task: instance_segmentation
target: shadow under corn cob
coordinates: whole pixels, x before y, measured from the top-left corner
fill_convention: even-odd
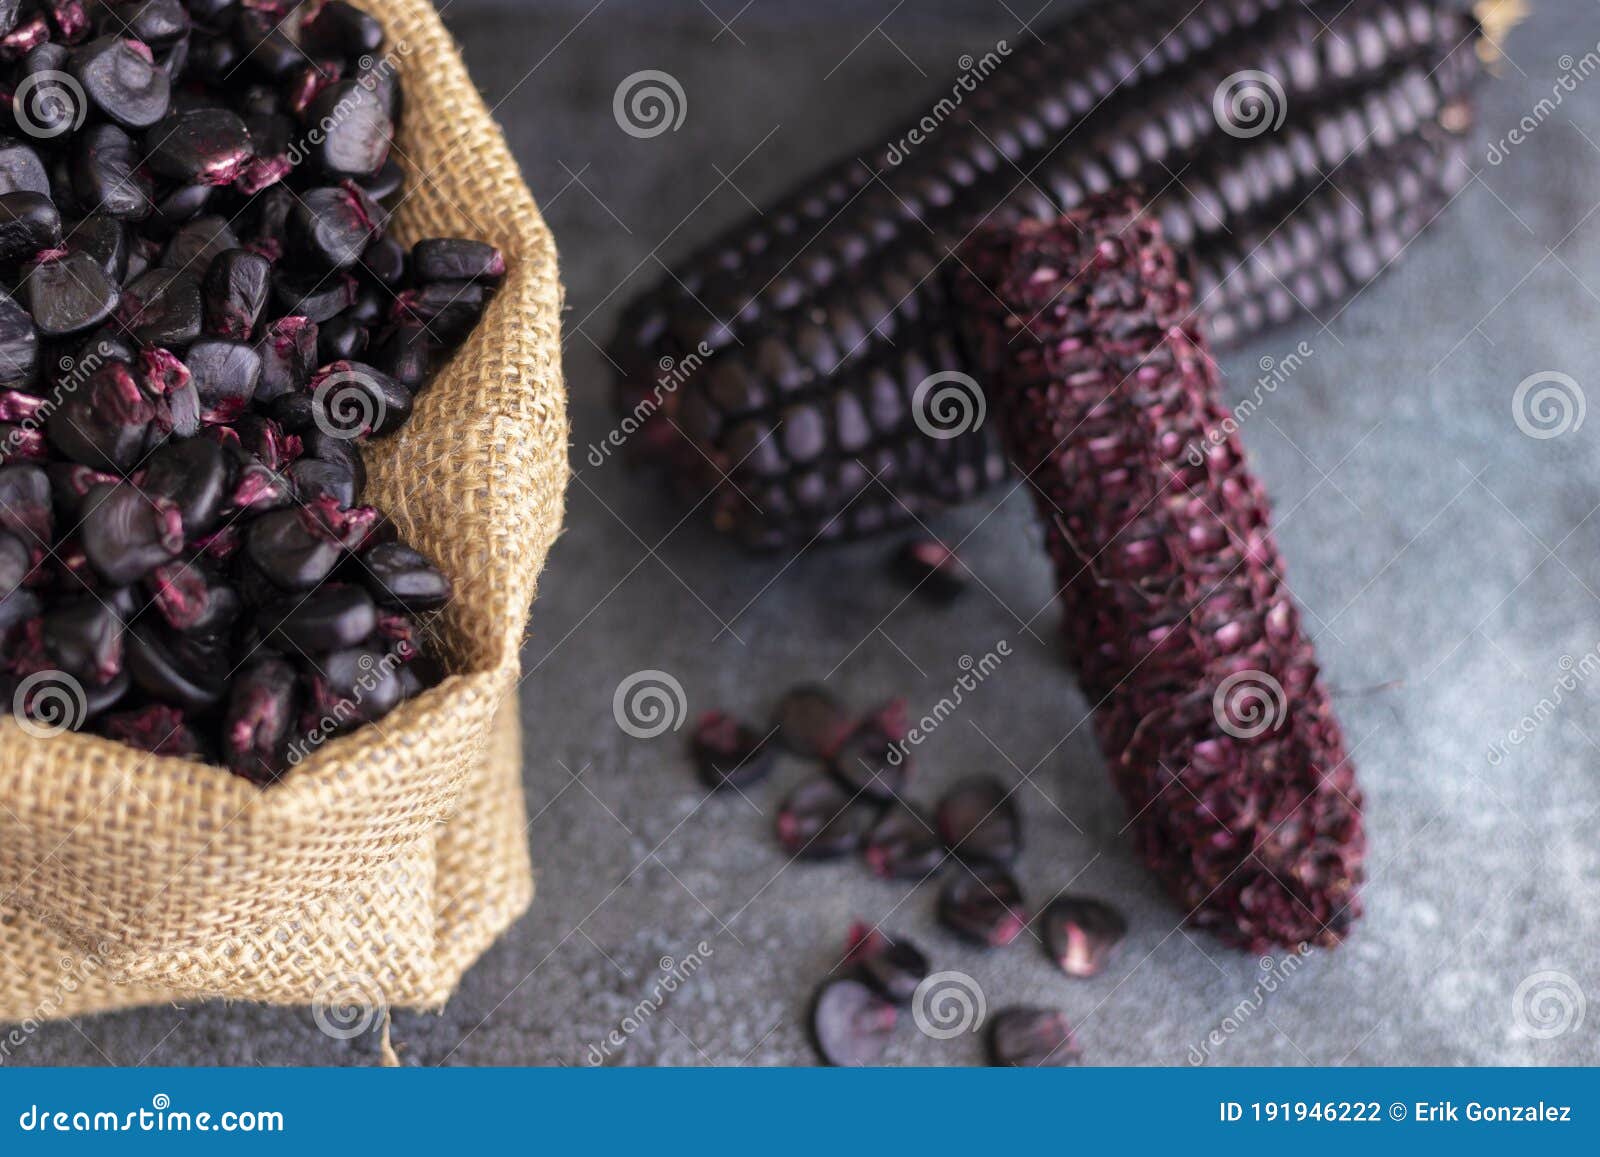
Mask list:
[[[1193,11],[1201,23],[1229,11],[1246,31],[1223,47],[1191,48],[1183,68],[1169,76],[1142,76],[1085,117],[1071,119],[1048,89],[1023,95],[1013,114],[1035,129],[1011,136],[1042,143],[984,181],[950,185],[942,208],[914,199],[895,231],[882,228],[882,215],[852,200],[811,246],[821,257],[796,260],[786,275],[772,282],[758,267],[698,279],[716,316],[679,290],[670,325],[634,331],[626,318],[612,355],[624,369],[621,409],[650,415],[639,440],[697,502],[711,488],[714,520],[749,545],[769,547],[864,534],[977,494],[1005,476],[1005,464],[989,431],[952,429],[912,405],[917,388],[932,374],[963,369],[945,277],[939,271],[948,251],[980,219],[1048,218],[1121,179],[1141,176],[1163,194],[1156,211],[1188,237],[1239,230],[1279,199],[1301,200],[1347,157],[1384,150],[1399,136],[1432,125],[1440,106],[1464,88],[1475,65],[1470,51],[1452,52],[1472,26],[1457,11],[1427,0],[1396,4],[1359,0],[1341,12],[1292,9],[1244,22],[1249,5],[1203,3]],[[1225,79],[1249,67],[1279,79],[1294,113],[1280,133],[1238,141],[1218,128],[1211,95]],[[687,382],[663,394],[654,366],[680,363],[694,345],[709,353]],[[936,158],[947,142],[960,167],[970,134],[934,137],[919,154]],[[850,264],[836,259],[840,236],[875,254]],[[1269,311],[1245,300],[1237,316],[1265,318]],[[860,238],[888,234],[879,252]],[[745,305],[720,298],[741,286]]]
[[[1256,952],[1275,945],[1336,944],[1358,915],[1365,846],[1359,789],[1273,539],[1267,498],[1248,467],[1222,398],[1214,362],[1192,317],[1193,298],[1178,257],[1137,197],[1116,194],[1056,222],[980,233],[965,251],[973,275],[960,283],[972,348],[991,390],[1010,457],[1033,489],[1057,575],[1067,649],[1095,711],[1096,732],[1128,809],[1139,853],[1195,924]]]

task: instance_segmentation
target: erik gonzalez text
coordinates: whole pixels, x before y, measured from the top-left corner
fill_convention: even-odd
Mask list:
[[[1474,1100],[1464,1104],[1448,1101],[1389,1102],[1354,1100],[1326,1101],[1218,1102],[1218,1120],[1227,1123],[1295,1123],[1304,1122],[1353,1123],[1414,1122],[1419,1124],[1478,1123],[1518,1123],[1541,1124],[1571,1122],[1570,1106],[1540,1102],[1529,1104],[1488,1104]]]

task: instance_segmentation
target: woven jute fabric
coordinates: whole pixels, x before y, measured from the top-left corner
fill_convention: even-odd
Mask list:
[[[446,1000],[466,968],[531,899],[515,710],[519,650],[542,565],[562,522],[568,433],[558,340],[561,297],[554,243],[503,139],[435,11],[425,0],[374,0],[407,94],[397,151],[410,181],[393,230],[402,243],[431,235],[481,237],[501,247],[509,270],[482,323],[422,396],[400,434],[369,445],[369,499],[451,576],[456,595],[430,630],[452,676],[373,726],[318,748],[279,784],[264,790],[207,765],[145,755],[91,736],[30,737],[7,717],[0,725],[0,1022],[67,1014],[186,996],[312,1004],[341,975],[354,974],[391,1005],[434,1008]]]

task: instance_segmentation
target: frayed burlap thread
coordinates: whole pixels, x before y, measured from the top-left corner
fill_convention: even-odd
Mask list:
[[[428,235],[481,236],[502,248],[509,275],[477,330],[419,400],[412,420],[399,434],[369,447],[370,499],[451,575],[457,594],[433,627],[452,676],[373,726],[319,748],[278,785],[265,791],[210,766],[145,755],[93,736],[32,738],[5,717],[0,734],[0,1022],[38,1018],[42,1001],[63,1015],[187,996],[312,1004],[335,976],[362,976],[390,1006],[438,1007],[466,969],[531,900],[516,715],[518,656],[539,574],[563,518],[568,434],[559,340],[561,297],[554,243],[504,141],[434,9],[424,0],[374,2],[408,95],[398,148],[410,182],[394,228],[403,243]],[[88,980],[71,983],[87,960]]]

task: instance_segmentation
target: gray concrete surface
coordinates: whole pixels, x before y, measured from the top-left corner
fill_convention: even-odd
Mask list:
[[[705,941],[703,963],[612,1059],[622,1064],[809,1064],[802,1012],[853,916],[915,936],[943,968],[968,972],[992,1009],[1017,1001],[1057,1004],[1077,1023],[1088,1064],[1180,1064],[1244,1002],[1249,1008],[1209,1051],[1215,1064],[1592,1064],[1600,1062],[1599,686],[1558,684],[1599,645],[1600,415],[1556,438],[1526,437],[1512,418],[1515,387],[1536,371],[1562,371],[1594,395],[1600,259],[1600,79],[1579,83],[1548,116],[1534,112],[1566,66],[1600,41],[1600,12],[1580,0],[1543,1],[1509,45],[1512,62],[1481,97],[1485,132],[1497,138],[1526,114],[1541,122],[1502,166],[1476,159],[1477,178],[1401,267],[1330,324],[1277,332],[1227,357],[1236,396],[1248,394],[1257,363],[1308,341],[1316,353],[1246,424],[1243,435],[1277,501],[1283,545],[1365,779],[1372,850],[1367,916],[1346,948],[1290,965],[1241,956],[1187,931],[1131,858],[1078,698],[1051,645],[1050,583],[1021,494],[947,514],[932,529],[961,546],[983,584],[953,610],[910,604],[883,574],[884,542],[778,558],[744,558],[618,465],[590,468],[582,450],[611,427],[601,343],[626,290],[752,201],[761,203],[847,138],[864,144],[956,71],[957,57],[1019,34],[1018,7],[991,0],[789,4],[732,0],[474,5],[457,0],[445,10],[479,85],[495,106],[561,243],[570,302],[567,350],[576,448],[569,528],[550,560],[526,653],[528,833],[540,874],[537,906],[472,973],[444,1015],[396,1014],[394,1036],[410,1064],[576,1064],[661,981],[661,957],[684,961]],[[820,677],[859,704],[898,690],[927,707],[949,691],[962,656],[980,656],[1005,639],[1014,654],[923,750],[921,793],[979,769],[1016,781],[1030,837],[1019,874],[1036,897],[1067,886],[1109,897],[1129,912],[1133,931],[1117,966],[1090,982],[1063,979],[1031,942],[989,956],[957,946],[932,923],[933,894],[875,881],[854,865],[786,868],[768,832],[776,800],[805,770],[791,762],[748,799],[702,799],[675,735],[647,742],[626,737],[612,720],[612,692],[630,672],[657,667],[682,682],[692,712],[723,705],[759,716],[789,683]],[[44,1029],[15,1058],[31,1064],[373,1064],[376,1042],[329,1040],[303,1011],[212,1005],[93,1017]],[[688,95],[683,128],[650,141],[624,136],[611,116],[612,94],[622,77],[645,67],[671,71]],[[895,1063],[968,1064],[982,1056],[978,1037],[933,1040],[906,1024],[889,1056]],[[1489,751],[1533,713],[1544,717],[1496,764]]]

